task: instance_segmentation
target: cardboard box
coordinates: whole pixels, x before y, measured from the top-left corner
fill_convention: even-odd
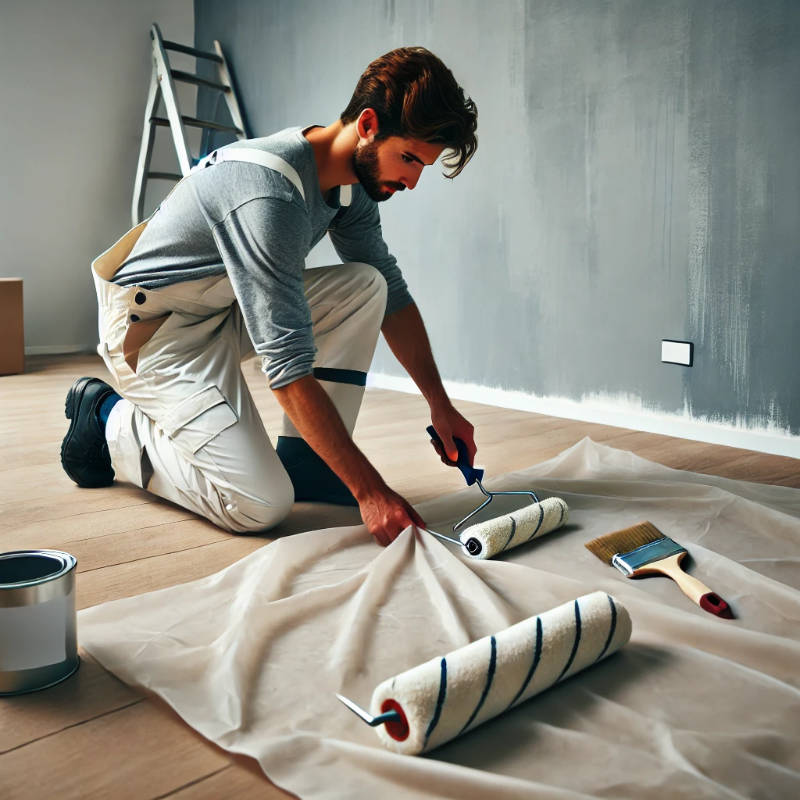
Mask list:
[[[23,282],[21,278],[0,278],[0,375],[18,374],[24,372],[24,336],[23,313]]]

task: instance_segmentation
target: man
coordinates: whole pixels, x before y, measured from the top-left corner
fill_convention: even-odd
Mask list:
[[[96,378],[81,378],[70,388],[65,405],[70,427],[62,445],[62,466],[79,486],[107,486],[116,478],[131,482],[236,532],[265,530],[284,519],[294,499],[358,505],[364,524],[383,546],[408,526],[425,524],[406,500],[390,489],[351,439],[379,331],[429,403],[432,423],[445,446],[436,450],[448,464],[458,458],[453,436],[465,441],[471,461],[475,451],[472,425],[454,409],[441,383],[420,314],[382,237],[377,203],[417,184],[423,169],[445,153],[451,177],[459,174],[476,150],[477,111],[444,64],[425,48],[399,48],[372,62],[361,77],[349,105],[334,124],[286,130],[265,138],[238,142],[214,152],[180,182],[151,218],[133,229],[92,264],[99,303],[100,353],[113,378],[114,388]],[[285,412],[283,432],[273,449],[242,375],[240,361],[256,350],[270,386]],[[327,231],[344,265],[304,270],[304,258]]]

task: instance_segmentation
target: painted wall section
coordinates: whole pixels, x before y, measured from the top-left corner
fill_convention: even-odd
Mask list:
[[[133,3],[123,0],[3,0],[0,15],[0,104],[3,110],[0,128],[0,275],[24,278],[26,351],[30,352],[60,352],[92,349],[97,344],[97,305],[89,268],[90,261],[130,227],[130,208],[151,67],[149,30],[152,22],[159,22],[166,37],[191,44],[194,36],[194,10],[191,0],[143,0]],[[172,171],[176,160],[166,132],[166,148],[158,145],[153,167]]]
[[[800,138],[800,6],[792,0],[739,1],[557,0],[403,0],[333,0],[324,4],[307,0],[195,0],[197,45],[206,48],[218,37],[232,62],[252,135],[259,136],[289,125],[332,122],[346,105],[361,70],[376,56],[404,43],[428,46],[446,62],[479,107],[479,150],[464,174],[449,182],[431,167],[414,192],[396,196],[381,209],[384,232],[426,320],[441,372],[449,381],[555,398],[620,400],[643,411],[800,434],[800,321],[796,298],[800,296],[800,160],[796,156]],[[695,366],[690,369],[660,364],[661,338],[695,341]],[[376,356],[375,371],[396,375],[403,373],[384,346]],[[335,258],[330,250],[313,255],[315,265]]]
[[[687,373],[687,403],[692,412],[716,419],[765,420],[779,428],[800,431],[800,315],[800,160],[791,154],[800,144],[800,4],[791,1],[756,4],[744,2],[690,3],[690,18],[693,31],[689,54],[693,78],[688,124],[691,146],[688,168],[691,228],[688,279],[688,331],[700,348],[706,368]]]

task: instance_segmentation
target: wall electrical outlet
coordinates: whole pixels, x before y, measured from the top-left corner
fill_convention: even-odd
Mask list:
[[[684,341],[664,339],[662,340],[661,357],[661,361],[665,363],[671,363],[691,367],[693,364],[693,343]]]

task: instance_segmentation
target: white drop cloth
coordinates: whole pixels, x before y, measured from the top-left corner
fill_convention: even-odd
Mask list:
[[[319,530],[280,539],[208,578],[80,611],[79,643],[113,674],[158,693],[194,728],[226,749],[254,756],[275,783],[305,798],[576,798],[581,797],[794,798],[800,796],[800,490],[740,482],[673,470],[586,439],[548,462],[487,482],[488,489],[534,489],[565,498],[571,510],[568,526],[489,561],[471,560],[430,535],[406,531],[389,548],[379,548],[361,526]],[[598,588],[618,598],[631,614],[634,635],[619,653],[424,757],[400,756],[383,749],[375,733],[334,698],[337,691],[367,707],[374,687],[387,677]],[[627,579],[583,548],[588,539],[646,520],[690,550],[689,570],[729,603],[738,619],[721,620],[695,606],[668,578]],[[418,507],[429,526],[445,532],[482,498],[474,487]],[[490,505],[491,517],[512,506],[499,498]]]

